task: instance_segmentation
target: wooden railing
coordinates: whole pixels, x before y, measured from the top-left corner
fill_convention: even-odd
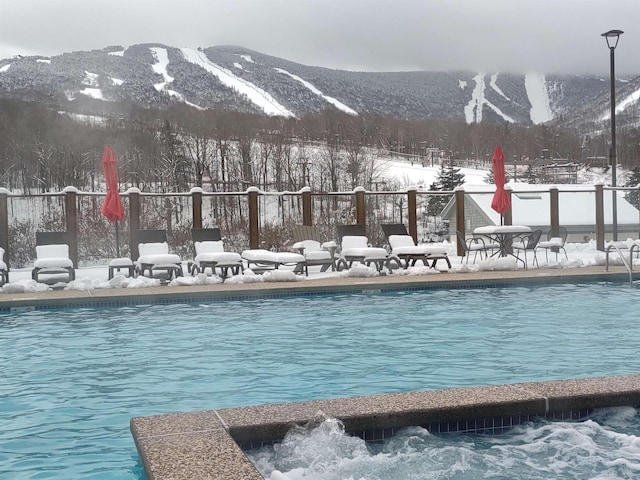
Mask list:
[[[476,193],[488,194],[487,190],[475,191],[471,188],[465,189],[460,187],[454,191],[437,192],[412,189],[391,192],[367,191],[360,187],[351,192],[313,193],[308,187],[298,192],[281,192],[277,194],[262,192],[253,186],[242,192],[206,192],[199,188],[194,188],[189,193],[171,194],[169,196],[189,197],[191,205],[191,228],[203,228],[203,199],[210,196],[226,197],[231,196],[242,197],[246,203],[248,211],[248,248],[261,248],[260,196],[269,195],[286,195],[299,198],[301,207],[301,224],[306,225],[314,225],[313,196],[335,196],[350,197],[353,206],[355,223],[366,225],[367,219],[367,197],[390,196],[405,198],[400,203],[401,213],[400,218],[406,225],[411,236],[418,242],[418,227],[419,217],[418,196],[451,195],[455,200],[456,223],[455,229],[465,234],[465,194]],[[62,197],[64,206],[64,229],[69,234],[70,244],[70,255],[75,264],[78,264],[78,210],[78,196],[94,196],[101,203],[104,193],[80,192],[72,187],[67,187],[63,192],[46,195]],[[138,258],[136,235],[141,228],[141,200],[147,196],[156,196],[160,194],[145,194],[133,188],[121,194],[128,202],[127,220],[128,228],[122,234],[128,241],[132,258]],[[581,191],[595,193],[594,213],[596,238],[596,249],[605,251],[604,191],[615,189],[601,185],[586,185]],[[10,217],[8,207],[9,198],[15,195],[5,189],[0,189],[0,246],[9,254]],[[548,191],[550,198],[549,225],[551,229],[560,225],[559,214],[559,187],[553,185]],[[504,216],[503,220],[506,225],[512,224],[512,215],[510,209]],[[530,192],[520,191],[516,193],[541,193],[540,189]],[[576,188],[563,191],[567,193],[575,192]],[[458,255],[464,254],[458,244]],[[618,188],[614,190],[633,190],[629,188]],[[7,253],[5,259],[11,258]],[[511,191],[507,189],[509,196]]]

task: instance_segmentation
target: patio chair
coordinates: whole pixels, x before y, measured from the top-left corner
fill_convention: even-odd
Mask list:
[[[138,230],[136,236],[138,244],[139,258],[134,262],[137,274],[153,278],[156,272],[165,272],[169,279],[183,275],[180,256],[169,253],[169,249],[167,241],[166,230]]]
[[[216,269],[219,269],[222,278],[226,278],[230,270],[233,275],[237,275],[243,271],[243,265],[240,253],[225,251],[223,242],[219,228],[211,228],[197,229],[191,229],[194,252],[194,260],[188,263],[188,270],[191,275],[198,273],[206,273],[207,269],[210,269],[212,274],[216,274]]]
[[[41,282],[40,275],[65,275],[68,281],[75,281],[75,271],[73,263],[69,255],[69,238],[67,232],[36,232],[36,258],[32,272],[32,279],[37,282]]]
[[[275,252],[264,249],[246,249],[241,254],[242,259],[247,262],[247,267],[256,273],[261,273],[268,270],[275,270],[282,266],[294,266],[294,273],[301,273],[305,268],[305,257],[299,253],[287,252]]]
[[[354,262],[358,262],[369,266],[373,263],[379,272],[385,267],[391,271],[394,265],[399,269],[402,265],[400,259],[394,255],[390,255],[384,248],[371,246],[365,233],[364,225],[355,224],[353,225],[337,225],[336,228],[340,242],[340,257],[337,261],[336,267],[339,271],[343,268],[351,268]]]
[[[537,259],[536,250],[543,231],[538,229],[527,235],[520,238],[512,243],[512,248],[515,253],[518,260],[522,260],[519,256],[520,252],[522,252],[524,257],[524,264],[526,270],[528,268],[527,257],[527,251],[533,252],[533,262],[537,266],[539,266]]]
[[[405,269],[410,266],[414,266],[418,261],[422,261],[423,265],[435,268],[437,260],[445,260],[449,268],[452,268],[445,247],[432,244],[416,244],[403,223],[398,224],[382,224],[381,226],[391,249],[391,254],[397,256],[404,264]],[[431,265],[428,264],[431,259]]]
[[[464,257],[466,257],[466,263],[468,263],[471,252],[474,252],[474,264],[479,253],[482,261],[483,253],[486,260],[489,256],[489,253],[499,250],[500,246],[496,243],[486,242],[483,238],[475,237],[471,237],[467,239],[465,237],[460,231],[456,231],[456,236],[459,244],[462,248]],[[461,256],[461,264],[463,260]]]
[[[295,242],[292,247],[295,252],[301,254],[305,257],[304,271],[308,277],[308,266],[321,266],[321,272],[325,272],[330,266],[333,272],[336,268],[335,264],[336,260],[335,253],[337,249],[336,241],[322,242],[321,235],[319,230],[316,226],[295,225],[293,232],[293,237]]]
[[[538,246],[545,249],[545,255],[547,263],[548,261],[548,254],[549,250],[555,252],[557,261],[559,251],[562,250],[564,253],[567,260],[568,258],[565,248],[565,244],[568,236],[568,232],[566,228],[562,227],[558,227],[556,228],[552,228],[547,234],[547,240],[545,241],[539,242]]]

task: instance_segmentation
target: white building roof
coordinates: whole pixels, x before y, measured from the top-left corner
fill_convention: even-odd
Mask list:
[[[506,187],[512,189],[512,224],[517,225],[539,226],[543,227],[549,225],[550,217],[550,195],[549,191],[552,185],[511,183]],[[564,184],[557,186],[559,191],[558,197],[559,221],[561,225],[595,225],[595,186],[582,184]],[[487,217],[496,225],[500,225],[500,215],[490,207],[495,189],[495,185],[479,186],[466,187],[465,195],[473,200]],[[624,197],[624,192],[615,192],[617,196],[617,224],[638,225],[640,221],[640,211],[628,202]],[[611,224],[613,215],[612,208],[613,191],[605,190],[603,199],[605,224]],[[450,207],[448,204],[443,213]]]

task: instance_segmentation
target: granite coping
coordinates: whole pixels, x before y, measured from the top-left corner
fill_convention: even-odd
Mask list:
[[[366,428],[399,428],[405,426],[509,416],[543,417],[570,410],[617,406],[640,406],[640,374],[618,376],[498,385],[379,395],[233,408],[187,413],[179,413],[132,418],[131,430],[146,472],[150,480],[170,479],[261,480],[261,476],[245,456],[238,443],[249,441],[276,441],[282,439],[288,430],[296,425],[305,425],[327,417],[340,418],[348,432]]]

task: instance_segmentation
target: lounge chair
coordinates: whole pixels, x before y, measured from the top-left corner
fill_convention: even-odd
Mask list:
[[[222,278],[226,278],[230,270],[235,276],[243,271],[243,265],[241,255],[235,252],[226,252],[219,228],[194,229],[191,232],[193,243],[195,256],[193,262],[189,262],[188,267],[190,275],[198,273],[206,273],[206,269],[210,269],[212,274],[216,274],[216,269],[219,269]]]
[[[321,238],[320,233],[317,227],[311,226],[298,225],[293,229],[294,244],[291,248],[297,253],[302,254],[305,258],[304,270],[308,277],[308,266],[321,266],[321,272],[325,272],[330,266],[333,272],[336,268],[335,261],[336,263],[335,253],[337,249],[337,245],[335,241],[321,242]]]
[[[73,263],[69,255],[69,238],[67,232],[36,232],[36,258],[32,272],[32,279],[40,283],[40,275],[65,275],[69,281],[75,280],[75,271]]]
[[[337,225],[336,228],[341,245],[340,256],[337,262],[337,269],[347,268],[351,268],[354,262],[358,262],[369,266],[373,263],[380,272],[385,267],[392,271],[394,263],[398,268],[402,265],[400,259],[394,255],[390,255],[384,248],[371,246],[365,233],[364,225],[356,224],[354,225]]]
[[[471,252],[474,252],[474,264],[479,253],[482,261],[483,253],[486,260],[489,256],[489,253],[500,249],[500,245],[492,242],[485,242],[484,238],[476,237],[472,237],[466,240],[465,237],[460,231],[456,231],[456,236],[459,243],[463,250],[463,256],[466,257],[466,263],[468,263]],[[461,257],[461,264],[463,260],[463,257]]]
[[[512,243],[512,248],[515,253],[518,260],[522,260],[519,257],[520,252],[523,252],[525,269],[529,268],[528,267],[527,260],[527,251],[533,251],[533,263],[539,267],[536,252],[540,238],[542,234],[542,230],[536,230],[531,233],[517,240]]]
[[[137,274],[153,278],[155,273],[160,272],[165,272],[169,279],[183,275],[180,256],[169,253],[169,249],[165,230],[138,230],[137,237],[139,256],[135,263],[136,270]]]
[[[391,254],[397,256],[404,264],[405,269],[416,264],[420,260],[426,266],[435,267],[438,260],[444,260],[451,269],[451,264],[445,247],[431,244],[416,244],[413,239],[406,229],[404,224],[400,223],[398,224],[382,224],[381,226],[391,249]],[[433,262],[429,266],[429,261]]]
[[[294,272],[301,273],[305,268],[305,257],[299,253],[287,252],[274,252],[263,249],[250,249],[242,251],[241,258],[247,262],[247,267],[256,273],[260,273],[269,270],[277,269],[281,266],[294,266]]]
[[[548,250],[555,252],[557,261],[559,251],[562,250],[564,253],[567,260],[568,258],[565,248],[565,244],[568,236],[568,232],[566,228],[562,227],[557,227],[549,231],[547,235],[547,240],[538,243],[539,248],[545,248],[545,257],[548,264]]]

